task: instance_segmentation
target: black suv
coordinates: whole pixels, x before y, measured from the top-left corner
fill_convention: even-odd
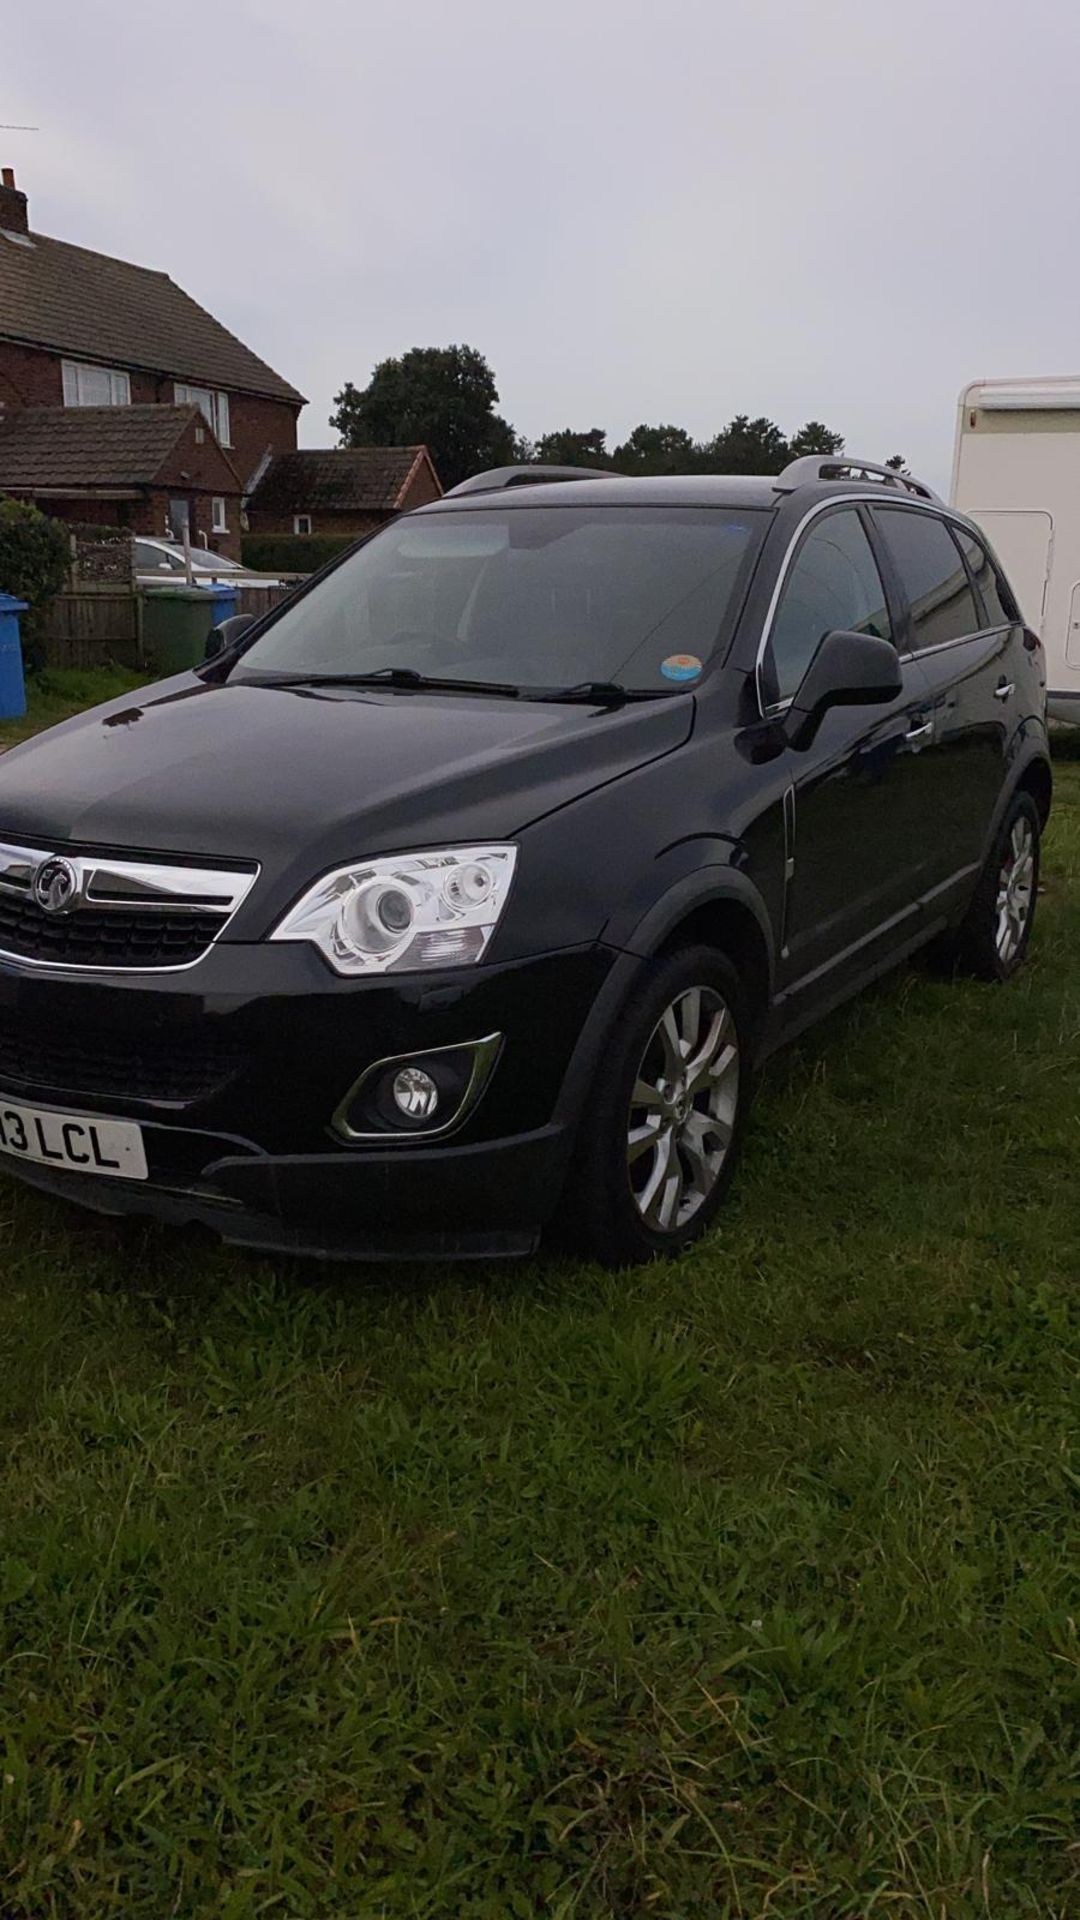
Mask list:
[[[482,476],[354,548],[266,618],[228,622],[205,665],[59,726],[0,759],[0,1150],[25,1180],[98,1209],[204,1222],[235,1242],[330,1255],[521,1253],[555,1220],[602,1260],[620,1264],[678,1249],[707,1228],[731,1176],[757,1061],[798,1030],[927,942],[986,977],[1005,980],[1024,958],[1036,902],[1040,835],[1051,801],[1042,655],[983,536],[918,483],[864,463],[805,458],[774,479],[569,477],[513,468]]]

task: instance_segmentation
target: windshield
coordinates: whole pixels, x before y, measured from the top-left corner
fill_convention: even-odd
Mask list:
[[[156,568],[177,572],[185,572],[185,560],[183,548],[160,543],[135,542],[136,565],[144,569]],[[238,563],[201,547],[191,547],[192,570],[214,572],[236,570],[241,570]]]
[[[587,509],[502,506],[404,517],[359,550],[296,603],[284,610],[237,662],[235,678],[295,674],[314,679],[408,669],[425,676],[538,690],[609,681],[639,692],[671,693],[695,680],[718,645],[767,522],[767,512],[724,508],[602,507]]]

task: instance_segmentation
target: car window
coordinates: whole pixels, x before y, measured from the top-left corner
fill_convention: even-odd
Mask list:
[[[796,554],[786,580],[770,636],[768,659],[772,669],[771,700],[782,700],[793,696],[823,637],[837,628],[891,639],[892,633],[883,585],[866,532],[856,509],[839,509],[813,521]]]
[[[966,529],[953,524],[950,529],[966,558],[984,607],[986,625],[992,629],[1012,624],[1019,616],[1009,588],[1000,577],[993,562],[980,541]]]
[[[612,680],[634,691],[664,694],[693,686],[730,627],[745,579],[770,521],[767,513],[755,508],[638,506],[560,507],[513,505],[494,500],[482,509],[439,509],[401,518],[333,569],[314,589],[281,611],[243,656],[240,673],[292,671],[312,676],[405,669],[446,678],[511,684],[524,690],[561,688],[592,680]]]
[[[910,509],[879,508],[876,513],[910,605],[912,621],[912,645],[917,652],[979,631],[983,623],[976,607],[966,571],[945,522],[934,515]]]
[[[178,560],[164,548],[147,542],[136,542],[135,547],[136,566],[143,570],[175,571],[183,567],[183,560]]]

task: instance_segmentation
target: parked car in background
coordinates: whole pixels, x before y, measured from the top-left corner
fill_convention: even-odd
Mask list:
[[[1027,621],[1042,639],[1047,655],[1049,716],[1080,725],[1080,377],[977,381],[964,388],[959,401],[952,490],[953,503],[987,533],[1003,560]]]
[[[182,584],[186,576],[185,550],[182,544],[158,538],[135,536],[134,541],[136,579],[140,585]],[[194,585],[209,585],[218,581],[237,586],[274,587],[284,584],[279,577],[271,576],[247,569],[237,562],[193,544],[190,551]]]
[[[760,1059],[888,968],[933,941],[942,961],[1005,982],[1023,962],[1035,914],[1041,832],[1051,804],[1043,655],[984,536],[916,481],[867,464],[808,456],[774,479],[580,477],[537,485],[536,469],[483,477],[375,534],[259,622],[227,621],[206,665],[72,720],[0,759],[0,1153],[25,1180],[98,1209],[207,1223],[230,1241],[330,1255],[486,1255],[528,1251],[549,1222],[613,1266],[677,1252],[710,1226],[732,1175]]]

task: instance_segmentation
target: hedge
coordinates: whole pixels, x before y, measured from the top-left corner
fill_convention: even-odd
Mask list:
[[[69,534],[64,524],[48,517],[30,504],[4,497],[0,501],[0,591],[13,595],[28,602],[33,612],[39,611],[65,585],[69,563]]]
[[[24,660],[31,671],[42,666],[41,623],[48,604],[66,585],[70,558],[70,538],[67,528],[30,504],[0,496],[0,590],[28,603],[29,611],[22,621],[21,635]]]
[[[325,534],[297,535],[248,533],[241,538],[241,557],[245,567],[262,572],[289,573],[309,573],[316,570],[354,543],[356,536],[348,534]]]

